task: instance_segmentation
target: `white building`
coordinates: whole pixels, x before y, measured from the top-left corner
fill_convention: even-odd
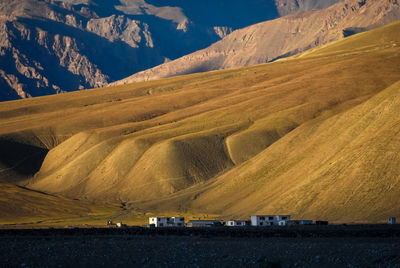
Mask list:
[[[291,216],[289,215],[254,215],[256,216],[251,216],[251,225],[254,226],[273,226],[271,225],[285,226],[290,219]]]
[[[249,226],[250,224],[250,222],[245,220],[230,220],[226,222],[226,226],[232,227],[241,226]]]
[[[184,227],[184,217],[150,217],[149,220],[149,224],[150,226],[159,227]]]
[[[116,226],[119,228],[121,228],[126,227],[126,224],[121,223],[123,222],[119,222],[115,224],[117,225]]]

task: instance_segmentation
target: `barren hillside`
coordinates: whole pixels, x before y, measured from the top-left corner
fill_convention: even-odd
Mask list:
[[[326,9],[317,11],[298,13],[274,20],[261,23],[239,30],[235,31],[220,41],[207,48],[182,57],[178,59],[135,74],[114,84],[123,84],[141,81],[146,81],[180,75],[259,64],[273,61],[279,58],[290,56],[314,47],[338,40],[355,33],[382,26],[400,19],[400,5],[398,1],[388,0],[368,0],[364,1],[354,0],[348,0],[336,4]],[[320,2],[329,3],[324,1],[316,1],[308,3],[307,1],[298,1],[296,6],[304,9],[314,3]]]
[[[282,61],[250,67],[185,76],[167,79],[4,103],[0,103],[1,167],[1,180],[53,194],[97,202],[123,202],[128,216],[136,211],[159,213],[211,214],[226,217],[239,216],[243,217],[256,213],[289,213],[294,216],[335,221],[361,221],[374,222],[400,214],[398,203],[399,151],[398,134],[399,128],[400,22],[388,26],[347,38]],[[26,165],[38,162],[42,165]]]

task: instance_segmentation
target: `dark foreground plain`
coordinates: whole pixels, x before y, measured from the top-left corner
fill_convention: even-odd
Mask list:
[[[334,226],[306,226],[262,229],[256,228],[248,228],[174,229],[150,229],[137,227],[122,229],[105,228],[101,229],[54,229],[32,230],[0,230],[0,267],[30,267],[47,266],[52,267],[93,266],[148,267],[152,266],[205,267],[251,266],[260,267],[345,267],[398,267],[400,263],[400,226],[376,225],[338,225]]]

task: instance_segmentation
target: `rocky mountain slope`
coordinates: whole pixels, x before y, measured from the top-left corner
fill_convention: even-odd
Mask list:
[[[290,0],[277,0],[275,1],[277,8],[277,9],[280,15],[283,16],[299,11],[303,11],[319,9],[324,9],[338,2],[342,2],[345,0],[336,1],[338,0],[322,0],[324,1],[318,0],[294,0],[296,1]]]
[[[273,1],[250,0],[244,6],[242,1],[210,1],[206,2],[184,1],[177,1],[167,6],[164,1],[146,0],[43,0],[2,0],[0,6],[0,100],[7,100],[45,95],[88,88],[100,87],[138,72],[177,58],[203,48],[219,40],[233,30],[259,22],[278,17],[280,13],[293,12],[304,7],[295,5],[279,6]]]
[[[190,75],[154,81],[10,102],[0,103],[0,181],[20,185],[43,192],[95,202],[122,202],[127,219],[130,212],[196,215],[219,215],[223,217],[246,217],[252,214],[273,214],[288,213],[297,218],[324,219],[337,222],[346,221],[375,222],[400,213],[398,198],[400,189],[398,179],[400,164],[398,134],[399,130],[400,26],[399,22],[388,26],[356,35],[278,62],[237,69]]]
[[[352,34],[381,26],[400,19],[400,3],[395,0],[347,0],[323,10],[293,14],[282,18],[258,24],[233,32],[222,40],[205,49],[153,68],[133,75],[114,84],[121,84],[141,81],[145,81],[185,74],[253,65],[272,61],[304,51],[313,47],[341,39]],[[298,1],[295,7],[305,9],[317,3],[330,3],[323,1],[316,1],[312,2]],[[292,5],[286,4],[289,11]],[[285,5],[285,1],[280,4]]]

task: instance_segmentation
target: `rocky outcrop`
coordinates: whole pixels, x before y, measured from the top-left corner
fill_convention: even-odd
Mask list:
[[[30,28],[26,24],[16,21],[12,22],[3,22],[2,33],[9,35],[9,44],[1,47],[1,56],[4,66],[0,73],[1,77],[9,88],[15,91],[9,90],[8,99],[14,99],[15,93],[21,98],[50,94],[60,93],[64,90],[73,89],[80,89],[91,87],[103,86],[109,81],[107,76],[85,55],[80,50],[81,43],[74,37],[57,34],[38,28]]]
[[[103,37],[112,42],[121,41],[129,45],[134,48],[139,48],[139,47],[144,36],[146,46],[153,48],[154,46],[148,24],[133,20],[120,15],[120,16],[113,15],[107,18],[91,19],[87,24],[86,29],[91,32]]]
[[[400,3],[396,0],[347,0],[323,10],[302,12],[293,14],[274,20],[258,24],[233,32],[220,41],[207,48],[153,68],[133,75],[123,80],[117,82],[114,84],[123,84],[141,81],[145,81],[192,73],[259,64],[273,61],[285,57],[293,55],[311,48],[344,38],[350,34],[378,27],[400,19]],[[310,7],[306,5],[299,6],[303,8]]]
[[[232,28],[228,27],[216,27],[218,26],[214,27],[214,30],[217,35],[222,39],[223,38],[230,34],[232,32]]]
[[[342,2],[345,0],[323,0],[325,1],[317,0],[275,0],[276,6],[278,11],[281,16],[283,16],[299,11],[304,11],[316,9],[324,9],[338,2]]]
[[[144,0],[120,0],[121,4],[116,6],[115,8],[120,11],[124,12],[126,14],[134,15],[143,14],[152,15],[156,17],[174,22],[177,30],[180,30],[186,33],[189,20],[180,7],[163,6],[159,7],[149,4]]]
[[[0,21],[0,81],[1,86],[0,100],[6,100],[59,93],[69,91],[104,86],[109,82],[126,76],[134,70],[139,71],[163,62],[159,49],[155,48],[148,24],[135,20],[130,19],[122,15],[100,18],[95,12],[84,7],[78,8],[69,3],[48,1],[23,0],[17,3],[13,1],[0,3],[0,14],[2,14]]]

